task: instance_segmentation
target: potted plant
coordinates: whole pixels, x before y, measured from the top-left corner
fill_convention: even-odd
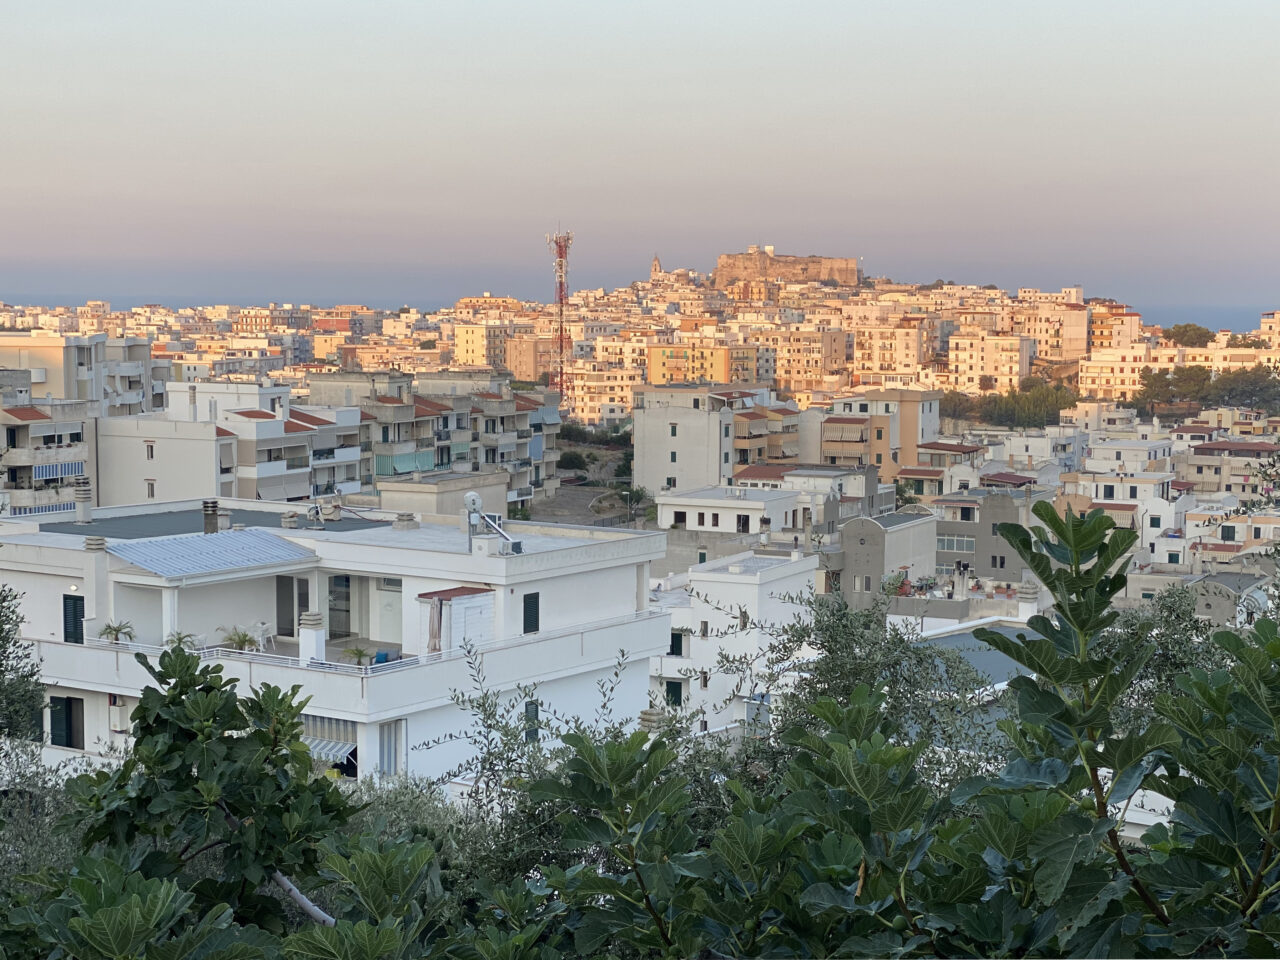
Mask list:
[[[175,630],[169,633],[165,639],[166,644],[173,648],[190,650],[195,648],[196,635],[188,632]]]
[[[362,666],[372,655],[370,651],[362,647],[354,646],[343,649],[343,655],[355,661],[356,665]]]
[[[234,625],[230,628],[220,627],[219,632],[224,634],[224,644],[236,650],[244,651],[256,649],[258,645],[258,640],[256,636],[244,628],[238,625]]]
[[[99,635],[113,643],[134,641],[136,635],[130,621],[120,621],[118,622],[108,622],[99,630]]]

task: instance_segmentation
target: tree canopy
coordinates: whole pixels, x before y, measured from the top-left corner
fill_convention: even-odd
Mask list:
[[[1011,390],[1005,394],[994,394],[982,397],[974,397],[955,391],[946,392],[939,403],[940,416],[981,421],[992,425],[1023,428],[1033,428],[1058,423],[1061,410],[1074,406],[1078,399],[1072,391],[1062,385],[1051,385],[1039,378],[1029,377],[1023,380],[1019,390]]]
[[[0,946],[5,956],[177,960],[623,957],[1274,956],[1280,949],[1280,630],[1267,619],[1245,632],[1213,631],[1173,600],[1156,610],[1160,623],[1122,618],[1113,601],[1126,590],[1127,555],[1138,536],[1098,512],[1060,517],[1038,502],[1034,528],[1002,523],[999,530],[1053,599],[1017,636],[978,629],[976,639],[1020,667],[995,711],[985,696],[956,699],[940,675],[903,660],[882,639],[876,611],[849,612],[836,597],[822,603],[807,631],[785,636],[794,654],[770,661],[781,678],[779,719],[708,764],[708,739],[664,731],[565,726],[554,745],[530,744],[493,699],[484,698],[499,808],[513,813],[504,827],[444,811],[429,795],[393,785],[393,806],[360,810],[340,788],[309,770],[297,720],[305,700],[270,686],[243,693],[191,652],[166,651],[133,718],[134,746],[121,767],[72,781],[75,809],[62,828],[79,837],[83,852],[0,888]],[[966,749],[943,741],[920,718],[965,710],[1003,736],[981,742],[980,770],[958,783],[934,778],[923,760]],[[927,678],[932,694],[903,705],[892,688],[903,672]],[[1153,805],[1169,808],[1137,837],[1136,811]],[[1171,659],[1170,631],[1194,631]],[[847,669],[814,676],[833,655]],[[379,789],[365,784],[355,794],[366,801]]]
[[[1206,346],[1215,338],[1215,333],[1207,328],[1197,324],[1185,323],[1175,325],[1169,328],[1164,334],[1165,339],[1181,346],[1201,347]]]

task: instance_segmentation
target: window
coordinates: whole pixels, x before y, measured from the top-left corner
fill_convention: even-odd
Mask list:
[[[709,685],[709,673],[705,670],[700,673],[700,688],[704,690],[708,689]]]
[[[84,620],[84,599],[82,595],[65,594],[63,598],[63,642],[83,644],[84,640],[83,624]]]
[[[525,723],[524,740],[529,743],[535,743],[539,740],[540,722],[540,709],[538,701],[530,700],[525,703]]]
[[[974,537],[964,536],[941,535],[936,538],[936,547],[937,551],[956,552],[975,552],[976,542]]]
[[[148,460],[155,460],[155,446],[154,442],[145,442],[145,458]]]
[[[147,499],[154,499],[156,494],[156,481],[151,479],[145,480],[145,494]]]
[[[677,424],[673,423],[669,425],[670,427],[670,436],[674,438],[677,436]]]
[[[711,516],[711,527],[719,527],[719,516],[718,512],[713,512]]]
[[[1103,486],[1103,499],[1111,500],[1115,498],[1115,486],[1108,484]]]
[[[1256,525],[1253,529],[1253,539],[1262,539],[1262,528]]]
[[[670,451],[670,462],[673,463],[677,462],[677,455],[676,451]]]
[[[730,434],[730,427],[726,424],[723,428],[723,434],[724,438],[729,438]]]
[[[736,532],[741,533],[749,533],[750,519],[749,515],[743,514],[737,514],[736,519]]]
[[[670,642],[668,656],[684,657],[684,635],[682,631],[673,629],[670,633]]]
[[[402,582],[401,578],[385,577],[380,577],[377,582],[377,589],[390,592],[401,592],[402,588]]]
[[[992,536],[998,536],[998,523],[993,522],[991,526],[991,532]]]
[[[723,463],[728,465],[729,461],[729,454],[726,450],[723,454]]]
[[[1231,542],[1235,541],[1235,527],[1232,525],[1223,525],[1220,529],[1220,537],[1223,542]]]
[[[871,576],[863,576],[863,592],[871,592]]]
[[[961,507],[959,511],[960,515],[959,519],[963,522],[972,522],[974,519],[974,508],[970,507]]]
[[[997,566],[997,562],[998,558],[996,555],[991,555],[991,567],[994,568]]]
[[[704,620],[700,622],[700,636],[703,638],[707,638],[709,633],[709,625],[708,621]]]
[[[875,461],[876,465],[882,465],[882,453],[875,453]]]
[[[50,700],[50,718],[49,733],[51,745],[76,749],[84,749],[84,738],[83,699],[76,697],[64,697],[52,696]]]
[[[706,522],[705,517],[705,512],[698,512],[697,517],[697,526],[704,526]]]
[[[1176,564],[1180,563],[1180,552],[1169,552],[1167,555],[1167,562],[1171,564]]]
[[[683,693],[683,681],[667,680],[665,686],[665,698],[668,705],[674,707],[678,708],[682,706],[684,698]]]
[[[1137,487],[1132,484],[1129,488],[1129,499],[1137,499]]]
[[[1203,474],[1204,470],[1203,471],[1203,466],[1197,466],[1196,469],[1196,473],[1199,474]]]
[[[1149,517],[1149,527],[1152,529],[1160,529],[1162,526],[1161,517],[1157,515],[1153,515]]]
[[[876,434],[876,440],[883,440],[883,428],[877,428],[875,432]]]
[[[537,633],[540,628],[540,595],[537,591],[523,595],[523,633]]]
[[[708,732],[709,728],[709,722],[705,719],[699,720],[699,728],[700,732]]]
[[[998,569],[1004,569],[1006,565],[1006,556],[1002,555],[998,557]]]
[[[670,489],[674,489],[676,486],[676,477],[666,477],[666,486]]]
[[[700,409],[700,398],[693,398],[692,405],[693,409]]]

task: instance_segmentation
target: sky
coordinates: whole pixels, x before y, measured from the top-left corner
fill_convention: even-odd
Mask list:
[[[892,0],[776,3],[647,0],[643,3],[223,0],[216,3],[0,1],[6,43],[0,74],[0,300],[14,302],[214,303],[341,302],[432,307],[484,291],[547,301],[554,285],[544,234],[560,225],[573,230],[572,288],[616,287],[645,276],[655,251],[665,266],[711,270],[717,254],[772,243],[780,253],[860,256],[869,275],[1056,289],[1067,284],[1133,304],[1151,320],[1251,328],[1261,311],[1279,308],[1280,84],[1273,57],[1280,7],[1274,0],[1043,3]]]

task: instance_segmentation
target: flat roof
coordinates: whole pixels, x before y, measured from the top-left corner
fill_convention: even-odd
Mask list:
[[[682,493],[671,493],[659,494],[658,500],[663,502],[696,501],[721,502],[761,502],[796,498],[798,491],[735,486],[733,487],[705,487]]]
[[[39,523],[41,531],[88,536],[101,536],[111,539],[137,539],[204,532],[203,512],[200,506],[168,511],[140,511],[135,514],[96,518],[90,523],[81,523],[74,520],[45,523],[36,518],[20,518]],[[282,512],[278,510],[257,510],[245,508],[231,508],[231,525],[242,524],[247,528],[266,527],[280,529]],[[324,520],[324,528],[340,532],[369,529],[385,529],[390,527],[390,520],[365,519],[344,513],[340,520]],[[298,525],[302,528],[314,525],[305,518],[309,503],[302,502],[294,505],[299,512]]]
[[[740,566],[742,574],[756,574],[780,566],[796,562],[788,555],[766,555],[753,553],[748,556],[734,555],[720,558],[697,565],[691,569],[699,572],[722,573],[730,573],[729,567]]]
[[[933,518],[934,514],[921,512],[903,513],[895,512],[870,518],[886,529],[918,520]]]

